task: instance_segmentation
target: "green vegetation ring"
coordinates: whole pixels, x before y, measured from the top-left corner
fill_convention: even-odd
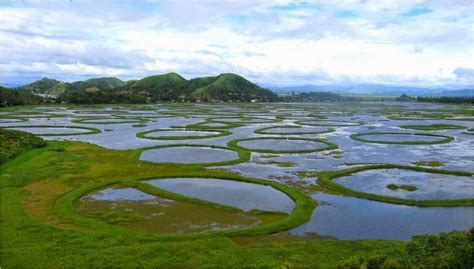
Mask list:
[[[207,120],[202,122],[201,122],[184,126],[184,128],[195,129],[217,130],[218,129],[228,129],[237,128],[242,126],[244,125],[239,123],[221,122],[212,122]],[[212,124],[215,123],[221,124],[221,126],[209,126],[205,124]]]
[[[218,166],[233,165],[249,161],[251,157],[251,152],[243,148],[235,148],[219,146],[211,145],[182,144],[172,144],[170,145],[163,145],[147,147],[141,148],[136,150],[134,154],[134,159],[144,162],[148,162],[150,161],[140,160],[140,156],[142,152],[147,150],[164,148],[183,147],[191,147],[206,148],[227,150],[237,152],[238,158],[236,159],[218,162],[200,163],[159,163],[160,165],[167,164],[180,165],[184,165],[188,167],[197,167]]]
[[[459,129],[465,129],[468,127],[458,125],[444,124],[433,124],[429,125],[400,125],[399,128],[407,129],[420,130],[425,131],[440,130]]]
[[[76,189],[68,193],[55,201],[54,209],[58,214],[69,221],[95,230],[99,229],[104,230],[125,232],[138,234],[158,240],[182,240],[202,238],[207,238],[219,236],[239,236],[265,234],[269,234],[294,228],[310,220],[313,211],[317,204],[312,198],[292,188],[277,182],[260,179],[241,176],[218,171],[204,171],[200,172],[195,172],[150,176],[146,178],[128,178],[113,180],[109,180],[90,184]],[[148,232],[141,232],[133,231],[79,215],[75,208],[75,203],[82,197],[95,190],[101,189],[111,185],[122,184],[137,188],[142,191],[155,195],[165,195],[178,200],[185,200],[189,202],[200,203],[211,206],[216,205],[223,207],[229,207],[224,205],[216,204],[204,200],[192,198],[178,194],[169,192],[141,181],[150,179],[169,178],[175,177],[187,177],[216,178],[226,180],[231,180],[263,185],[272,187],[282,192],[294,201],[295,205],[292,211],[285,219],[266,224],[236,229],[212,231],[187,233],[179,234],[173,233],[156,235]]]
[[[33,135],[40,136],[68,136],[85,135],[96,134],[101,132],[101,130],[96,128],[91,127],[73,126],[66,126],[44,125],[18,125],[16,126],[10,126],[0,127],[1,129],[26,128],[58,128],[77,129],[86,130],[89,132],[68,133],[51,133],[39,134],[35,134]],[[22,131],[25,132],[27,131]]]
[[[254,152],[263,153],[286,154],[309,153],[322,151],[329,150],[333,150],[338,148],[339,146],[324,139],[305,138],[283,137],[253,137],[251,138],[247,138],[232,140],[228,142],[227,146],[231,148],[235,148],[241,150],[248,150]],[[259,149],[248,149],[244,147],[237,145],[243,141],[252,141],[254,140],[287,140],[306,141],[317,142],[325,144],[326,146],[322,148],[309,149],[305,150],[281,150]]]
[[[392,144],[415,145],[421,145],[440,144],[447,143],[453,141],[455,138],[451,136],[442,135],[425,133],[412,133],[390,132],[370,132],[368,133],[359,133],[350,135],[350,138],[357,141],[369,143],[386,144]],[[438,137],[442,139],[433,141],[392,141],[376,140],[372,140],[361,138],[368,135],[410,135],[419,136]]]
[[[316,134],[321,134],[333,132],[336,130],[333,128],[327,128],[326,130],[318,131],[297,132],[280,132],[282,133],[273,132],[269,131],[269,130],[277,128],[286,128],[290,129],[297,128],[303,128],[302,126],[298,125],[283,125],[279,126],[274,126],[257,129],[253,132],[257,134],[274,135],[295,135]]]
[[[346,127],[359,126],[364,124],[363,122],[359,121],[360,122],[350,121],[341,121],[333,120],[317,119],[316,121],[322,123],[314,123],[311,121],[303,120],[299,120],[295,121],[295,123],[301,125],[314,126],[318,126],[337,127]],[[324,124],[324,122],[332,122],[334,123]]]
[[[140,138],[146,139],[159,140],[180,140],[199,139],[214,138],[216,137],[227,136],[231,134],[231,132],[223,130],[202,129],[194,128],[166,128],[162,129],[157,129],[149,130],[137,133],[136,136]],[[181,136],[146,136],[148,134],[160,131],[168,131],[172,132],[177,131],[175,132],[184,131],[195,131],[208,132],[212,132],[215,134],[211,134],[202,136],[191,135]]]
[[[282,120],[277,119],[273,119],[254,117],[224,117],[220,118],[209,118],[208,120],[209,122],[220,123],[226,123],[245,124],[260,124],[273,123],[281,121]],[[242,119],[244,120],[236,121],[227,121],[224,119]],[[254,122],[253,119],[257,119]]]
[[[25,122],[29,120],[27,118],[23,118],[7,117],[0,117],[0,124],[8,123],[12,123]]]
[[[103,118],[97,117],[93,118],[90,117],[88,118],[75,119],[71,121],[74,123],[81,124],[116,124],[135,123],[142,123],[146,121],[147,120],[141,119],[143,118],[131,119],[127,119],[115,117],[113,118]],[[120,121],[112,121],[92,122],[88,122],[86,121],[101,120],[105,120],[103,119],[108,120],[120,119]]]
[[[474,199],[444,199],[422,200],[407,199],[380,195],[353,190],[333,181],[333,179],[359,172],[368,170],[381,169],[399,169],[423,172],[452,175],[463,176],[472,176],[472,173],[461,171],[454,171],[435,169],[422,167],[385,164],[381,164],[377,165],[371,165],[351,168],[343,170],[328,172],[330,171],[321,172],[316,183],[324,187],[344,195],[352,196],[376,201],[397,204],[401,204],[413,206],[428,207],[447,207],[470,206],[474,206]]]

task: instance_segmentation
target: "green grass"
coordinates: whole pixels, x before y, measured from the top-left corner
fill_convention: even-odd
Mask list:
[[[266,243],[238,244],[231,238],[238,235],[251,239],[255,235],[290,228],[308,219],[314,206],[313,200],[290,187],[270,181],[248,178],[218,170],[208,170],[199,166],[152,164],[135,160],[135,151],[108,150],[94,145],[77,142],[51,142],[46,147],[29,151],[1,166],[2,218],[2,238],[1,255],[2,267],[8,268],[43,267],[95,267],[190,267],[195,268],[219,265],[223,267],[274,267],[306,265],[312,267],[332,267],[343,264],[349,258],[393,253],[405,246],[405,242],[388,240],[361,240],[357,241],[319,240],[304,240],[296,238],[290,241],[279,241],[270,236]],[[74,201],[93,189],[123,182],[143,188],[139,180],[149,178],[182,176],[210,177],[247,181],[259,184],[268,184],[279,189],[296,200],[297,207],[285,221],[239,230],[181,236],[174,235],[162,236],[141,232],[133,232],[120,227],[78,216],[74,208]]]
[[[36,148],[40,148],[46,146],[46,142],[42,139],[38,137],[28,133],[20,131],[14,130],[8,130],[0,127],[0,139],[1,143],[0,152],[0,165],[8,160],[13,158],[22,153],[30,150]]]
[[[433,124],[429,125],[402,125],[398,127],[405,129],[421,130],[426,131],[439,130],[458,129],[465,129],[468,127],[458,125],[444,124]]]
[[[439,161],[415,161],[417,162],[413,162],[411,163],[418,166],[435,167],[439,167],[443,166],[444,163]]]
[[[350,135],[350,138],[361,142],[370,143],[387,144],[410,145],[424,145],[439,144],[448,143],[454,140],[454,137],[450,136],[443,135],[439,135],[424,133],[410,133],[388,132],[369,132],[367,133],[359,133]],[[421,136],[438,137],[442,139],[434,141],[413,141],[408,140],[404,141],[392,141],[376,140],[372,140],[361,138],[368,135],[410,135]]]
[[[278,132],[280,133],[271,132],[272,129],[279,128],[286,128],[290,129],[299,128],[303,128],[302,126],[296,125],[282,125],[280,126],[274,126],[257,129],[254,132],[258,134],[282,135],[294,135],[315,134],[320,134],[333,132],[336,130],[333,128],[327,128],[326,130],[318,131],[295,132]]]
[[[184,129],[176,128],[169,128],[165,129],[157,129],[149,130],[137,133],[136,136],[140,138],[146,139],[159,140],[181,140],[198,139],[213,138],[218,137],[227,136],[231,134],[231,132],[224,130],[207,129],[189,128]],[[160,132],[158,131],[197,131],[208,132],[212,132],[215,134],[210,134],[202,136],[197,135],[175,136],[148,136],[146,135],[152,133],[156,132]]]
[[[387,188],[395,191],[400,189],[408,191],[415,191],[419,189],[414,185],[399,185],[391,183],[386,186]]]
[[[48,125],[18,125],[14,126],[0,127],[0,129],[21,128],[59,128],[74,129],[87,130],[88,132],[66,133],[48,133],[37,135],[40,136],[70,136],[83,135],[96,134],[101,132],[100,129],[95,128],[91,127],[73,126]]]
[[[226,147],[211,145],[207,146],[190,144],[171,144],[173,145],[168,145],[154,146],[142,148],[135,150],[133,155],[136,160],[138,160],[142,152],[146,150],[163,148],[184,147],[208,148],[216,149],[229,150],[234,151],[238,154],[238,158],[234,160],[224,161],[220,162],[200,163],[190,164],[186,164],[187,167],[194,168],[194,167],[198,168],[210,166],[218,166],[231,165],[241,163],[250,160],[251,154],[248,150],[241,148],[236,148]],[[166,164],[175,165],[172,163],[168,163]],[[145,160],[141,162],[146,162]]]
[[[251,138],[245,138],[232,140],[227,143],[228,147],[243,150],[249,150],[253,152],[263,153],[278,154],[287,154],[308,153],[317,152],[321,151],[337,149],[338,147],[336,144],[332,143],[327,140],[323,139],[303,138],[276,137],[255,137]],[[247,149],[243,147],[238,145],[239,142],[246,141],[261,140],[261,139],[284,140],[308,141],[321,143],[325,144],[325,147],[305,150],[281,150],[259,149]]]

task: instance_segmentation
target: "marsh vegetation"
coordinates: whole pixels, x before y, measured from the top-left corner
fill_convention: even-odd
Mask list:
[[[473,138],[469,133],[474,127],[472,108],[459,105],[359,102],[338,104],[336,109],[332,103],[306,104],[185,104],[112,105],[96,106],[41,106],[6,108],[0,113],[2,207],[2,267],[27,267],[31,262],[41,267],[102,266],[124,267],[136,265],[138,256],[143,267],[204,267],[217,264],[227,267],[270,267],[306,265],[310,267],[343,267],[392,266],[396,268],[428,266],[438,263],[453,267],[470,264],[466,256],[472,249],[472,233],[467,232],[474,224]],[[432,253],[441,253],[444,258],[435,259]],[[430,245],[436,241],[437,251]]]

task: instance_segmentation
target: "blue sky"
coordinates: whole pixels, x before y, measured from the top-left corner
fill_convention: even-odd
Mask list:
[[[364,0],[328,1],[247,0],[219,1],[170,1],[135,1],[131,0],[113,1],[74,0],[70,1],[0,1],[0,84],[11,86],[20,85],[45,76],[67,81],[104,76],[116,76],[123,79],[131,79],[169,72],[177,72],[188,78],[231,72],[240,74],[257,83],[279,85],[380,83],[385,84],[430,87],[462,88],[474,85],[474,54],[473,49],[474,7],[471,1]]]

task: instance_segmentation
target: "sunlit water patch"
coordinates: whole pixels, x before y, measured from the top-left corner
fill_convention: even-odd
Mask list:
[[[379,169],[375,170],[369,170],[363,171],[346,176],[334,179],[334,181],[348,188],[363,192],[387,196],[391,196],[409,199],[451,199],[474,198],[474,178],[471,176],[461,176],[431,173],[399,169]],[[399,186],[408,185],[415,186],[418,190],[410,191],[401,189],[393,190],[387,187],[391,183]]]
[[[265,211],[271,211],[290,212],[294,206],[294,202],[285,194],[269,186],[221,179],[199,178],[175,178],[171,179],[161,179],[146,181],[151,185],[187,196],[211,201],[216,203],[228,205],[248,211],[248,210],[257,209]]]
[[[432,233],[447,232],[453,230],[467,230],[474,226],[474,207],[457,207],[453,208],[443,207],[415,207],[383,203],[357,198],[318,193],[311,196],[320,203],[313,213],[310,221],[290,231],[290,233],[295,234],[302,235],[310,233],[315,233],[321,235],[334,236],[340,239],[394,239],[409,240],[412,236]]]

